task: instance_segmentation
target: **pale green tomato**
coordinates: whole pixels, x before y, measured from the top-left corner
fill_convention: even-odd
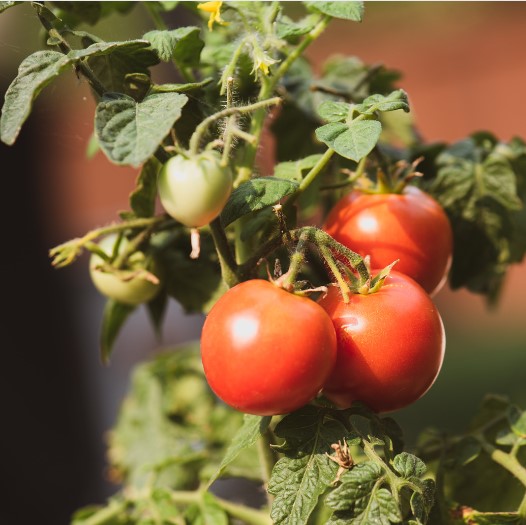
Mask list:
[[[109,298],[122,303],[135,306],[150,301],[157,294],[160,288],[159,283],[154,283],[141,276],[137,276],[127,280],[120,277],[138,270],[146,269],[155,275],[155,269],[152,262],[148,263],[147,259],[142,252],[135,252],[128,260],[127,266],[118,274],[111,273],[103,271],[99,266],[104,263],[103,259],[95,253],[91,255],[89,266],[91,279],[99,292]],[[113,255],[114,247],[118,238],[118,234],[110,234],[99,243],[99,247],[110,257]],[[123,251],[127,244],[127,239],[123,238],[119,246],[119,252]]]
[[[180,155],[170,158],[161,169],[158,179],[158,190],[161,202],[167,213],[175,219],[189,227],[199,227],[208,224],[220,214],[232,191],[232,174],[230,168],[220,166],[221,157],[217,151],[206,151],[195,156],[187,158]]]

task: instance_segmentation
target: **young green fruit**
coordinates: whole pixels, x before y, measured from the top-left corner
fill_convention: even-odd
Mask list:
[[[159,282],[155,275],[155,269],[152,261],[148,261],[144,253],[135,251],[128,259],[125,267],[114,271],[110,268],[105,267],[105,262],[96,252],[91,255],[89,266],[91,279],[99,292],[109,298],[124,304],[135,306],[152,300],[161,288]],[[99,243],[99,247],[111,258],[123,252],[128,243],[127,238],[122,238],[116,254],[114,253],[118,235],[110,234]]]
[[[161,169],[158,179],[158,192],[162,204],[168,214],[183,224],[189,227],[200,227],[209,223],[219,215],[227,201],[232,191],[232,173],[228,166],[221,166],[221,155],[215,151],[206,151],[194,156],[186,157],[178,155],[168,160]]]

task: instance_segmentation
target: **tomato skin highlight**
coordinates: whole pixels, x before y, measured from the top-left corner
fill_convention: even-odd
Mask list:
[[[370,255],[372,267],[383,268],[397,260],[396,271],[406,274],[415,280],[431,295],[436,294],[445,283],[452,259],[453,242],[451,226],[448,217],[442,208],[432,197],[415,187],[407,186],[402,194],[365,194],[355,191],[343,197],[329,213],[324,228],[335,240],[364,256]]]
[[[162,167],[158,176],[158,192],[162,204],[168,214],[183,224],[189,227],[201,227],[211,222],[220,214],[232,191],[232,173],[229,167],[220,167],[221,157],[217,151],[205,151],[195,156],[186,158],[180,155],[170,158]]]
[[[202,332],[201,351],[205,375],[212,390],[227,404],[242,412],[260,415],[272,415],[289,413],[303,406],[316,396],[332,370],[336,360],[336,337],[333,325],[328,315],[316,302],[287,292],[268,281],[255,279],[238,284],[221,297],[207,316]]]
[[[440,370],[443,361],[445,346],[445,334],[440,314],[430,298],[418,284],[408,277],[398,272],[391,272],[380,291],[368,295],[352,294],[349,303],[345,304],[337,287],[330,287],[327,295],[318,301],[330,316],[335,326],[338,343],[338,354],[335,368],[325,383],[323,394],[341,408],[348,408],[353,401],[361,401],[377,412],[390,412],[409,405],[421,397],[433,384]]]

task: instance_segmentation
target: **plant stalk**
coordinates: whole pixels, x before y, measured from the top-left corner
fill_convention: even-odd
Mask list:
[[[485,452],[489,455],[492,460],[501,466],[513,475],[526,487],[526,470],[516,458],[506,453],[487,442],[483,436],[476,436]]]
[[[228,501],[215,496],[215,500],[223,510],[233,517],[241,520],[249,525],[272,525],[272,522],[266,514],[258,510]],[[202,493],[198,491],[174,491],[170,494],[174,503],[184,505],[199,504],[201,501]]]
[[[237,275],[238,268],[232,253],[219,217],[210,222],[210,228],[212,236],[220,262],[222,276],[227,285],[231,287],[239,283],[239,279]]]
[[[244,114],[263,109],[269,106],[281,104],[281,97],[274,97],[269,99],[259,101],[249,105],[240,107],[230,107],[216,113],[208,117],[199,124],[192,135],[190,140],[189,147],[191,154],[197,154],[203,136],[211,125],[218,120],[237,114]]]

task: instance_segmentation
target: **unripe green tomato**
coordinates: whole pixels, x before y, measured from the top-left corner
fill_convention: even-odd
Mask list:
[[[158,179],[158,190],[161,202],[167,213],[175,219],[189,227],[199,227],[208,224],[220,214],[232,191],[232,174],[230,168],[220,166],[221,156],[217,151],[206,151],[197,155],[187,158],[180,155],[170,158],[161,169]]]
[[[103,271],[100,267],[104,262],[102,258],[97,254],[93,253],[90,259],[89,267],[91,279],[99,292],[109,298],[122,303],[135,306],[149,301],[154,298],[160,288],[160,284],[151,282],[142,277],[135,277],[129,280],[122,280],[118,275]],[[136,252],[128,259],[127,266],[122,270],[131,271],[145,269],[155,275],[155,269],[152,262],[148,263],[146,256],[141,252]],[[118,238],[118,234],[110,234],[99,243],[99,247],[109,256],[112,256],[115,244]],[[124,250],[128,242],[126,238],[123,238],[119,246],[119,254]]]

